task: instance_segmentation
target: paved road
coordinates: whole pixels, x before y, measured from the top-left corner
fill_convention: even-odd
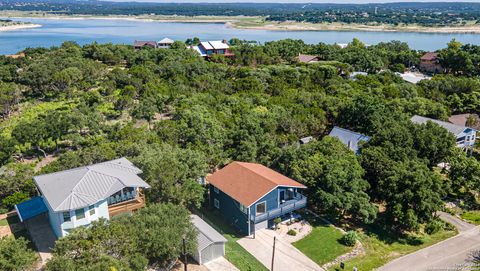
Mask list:
[[[275,235],[277,237],[274,268],[275,271],[322,271],[324,270],[292,245],[281,238],[273,230],[264,229],[256,232],[255,240],[253,237],[244,237],[237,242],[256,258],[265,266],[270,270],[271,264],[273,239]]]
[[[380,271],[417,271],[454,270],[453,267],[468,266],[470,255],[473,251],[480,250],[480,228],[465,222],[451,215],[441,212],[439,214],[441,219],[447,221],[456,226],[459,231],[458,235],[438,243],[434,245],[404,256],[392,261],[378,269]],[[470,270],[468,269],[454,269],[457,270]]]

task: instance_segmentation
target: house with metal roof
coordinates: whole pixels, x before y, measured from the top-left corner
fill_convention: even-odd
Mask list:
[[[329,134],[329,136],[338,138],[339,140],[351,150],[357,154],[359,153],[360,146],[362,142],[368,142],[371,138],[367,136],[350,130],[338,127],[335,126]]]
[[[153,48],[157,48],[157,42],[153,41],[139,41],[135,40],[133,45],[136,50],[138,50],[147,47]]]
[[[201,42],[196,46],[192,46],[191,48],[201,55],[201,56],[206,58],[210,57],[214,55],[223,55],[229,57],[234,56],[234,53],[229,49],[230,47],[225,39],[222,41],[207,41]]]
[[[72,229],[82,226],[87,226],[101,218],[109,219],[113,216],[128,212],[133,212],[145,206],[145,200],[142,190],[151,187],[138,176],[142,171],[125,158],[115,160],[53,173],[36,176],[33,179],[40,196],[21,203],[16,206],[17,212],[21,220],[24,221],[44,213],[48,213],[48,218],[53,231],[57,237],[63,237]]]
[[[157,42],[157,48],[162,48],[167,49],[171,47],[173,45],[174,41],[174,40],[167,38],[163,38],[163,39]]]
[[[305,207],[308,199],[299,192],[307,187],[261,164],[241,162],[233,162],[220,170],[207,177],[210,187],[210,203],[213,209],[217,210],[226,221],[240,231],[248,235],[254,234],[255,230],[271,227],[275,218],[280,217],[288,218],[295,211]]]
[[[473,128],[455,124],[430,118],[416,115],[411,118],[411,121],[415,123],[420,125],[425,124],[428,122],[432,122],[444,128],[451,133],[456,137],[456,143],[457,147],[462,148],[466,150],[473,150],[474,144],[475,146],[476,136],[477,130]]]
[[[191,215],[191,219],[193,224],[198,232],[197,239],[197,249],[193,256],[194,259],[201,265],[205,264],[209,262],[225,255],[225,244],[227,240],[211,226],[206,222],[196,215]]]

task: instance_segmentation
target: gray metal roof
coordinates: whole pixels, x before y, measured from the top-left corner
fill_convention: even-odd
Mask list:
[[[198,231],[198,238],[197,236],[198,244],[198,251],[201,251],[206,248],[210,245],[214,243],[223,243],[227,242],[227,239],[225,238],[207,223],[198,216],[192,214],[191,216],[192,222]]]
[[[415,115],[411,118],[411,121],[417,124],[425,124],[429,121],[431,121],[435,123],[444,128],[456,136],[460,134],[465,131],[468,127],[457,125],[450,123],[421,116]]]
[[[334,127],[330,133],[329,136],[336,137],[351,150],[357,153],[359,149],[359,144],[361,141],[368,142],[370,139],[370,137],[364,135],[359,133],[354,132],[350,130],[338,127]]]
[[[125,158],[118,159],[101,163],[43,175],[35,176],[34,181],[52,210],[58,212],[73,210],[86,207],[104,199],[126,187],[138,187],[149,188],[150,186],[137,175],[142,172]]]
[[[163,38],[162,40],[158,41],[158,44],[173,44],[174,42],[174,40],[167,38]]]

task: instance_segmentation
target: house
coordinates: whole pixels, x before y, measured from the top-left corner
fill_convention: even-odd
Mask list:
[[[21,203],[15,206],[21,222],[47,212],[50,225],[57,238],[65,236],[74,228],[89,225],[100,218],[109,219],[114,216],[135,211],[145,206],[145,199],[142,190],[151,187],[137,175],[142,172],[124,157],[115,160],[53,173],[36,176],[33,179],[40,196]]]
[[[424,72],[433,73],[441,73],[445,70],[444,69],[440,64],[438,56],[440,54],[433,52],[428,52],[422,56],[420,60],[419,66],[419,70]]]
[[[413,73],[413,72],[397,73],[399,72],[395,73],[395,74],[401,77],[404,81],[414,84],[416,84],[422,80],[430,80],[433,78],[420,73]]]
[[[257,230],[272,227],[274,218],[290,216],[296,210],[306,207],[307,198],[299,192],[307,187],[279,173],[260,164],[241,162],[233,162],[220,170],[207,177],[210,187],[210,203],[213,208],[217,210],[226,221],[240,231],[248,235],[252,234]]]
[[[477,130],[463,125],[459,125],[451,123],[433,119],[421,116],[416,115],[411,118],[411,121],[417,124],[425,124],[429,121],[433,122],[446,129],[456,137],[456,143],[457,147],[465,149],[465,150],[472,149],[475,143]]]
[[[133,45],[136,50],[138,50],[147,47],[153,48],[157,48],[157,42],[153,41],[138,41],[136,40]]]
[[[162,48],[167,49],[171,47],[173,45],[174,41],[174,40],[167,38],[165,38],[157,42],[157,48]]]
[[[368,142],[371,138],[367,136],[359,133],[354,132],[350,130],[338,127],[335,126],[329,134],[329,136],[338,138],[339,140],[351,150],[357,154],[359,153],[359,149],[362,142]]]
[[[313,136],[306,136],[308,137],[300,138],[299,140],[299,144],[303,145],[306,144],[307,144],[314,140]]]
[[[301,63],[314,63],[320,61],[320,58],[316,56],[310,55],[299,54],[298,58],[297,56],[297,61]]]
[[[191,48],[198,52],[201,56],[206,58],[210,57],[214,55],[223,55],[227,57],[231,57],[234,56],[234,53],[230,51],[230,47],[225,39],[222,41],[209,41],[201,42],[196,46],[192,46]]]
[[[197,249],[193,256],[194,259],[201,265],[205,264],[209,262],[225,255],[225,244],[228,240],[225,238],[207,223],[198,216],[196,215],[191,215],[192,222],[196,229],[198,233],[197,238]]]

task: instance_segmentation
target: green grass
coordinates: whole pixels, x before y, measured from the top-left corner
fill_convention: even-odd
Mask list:
[[[468,211],[464,212],[461,214],[461,218],[476,225],[480,225],[480,211],[476,210],[477,211]]]
[[[7,220],[8,219],[3,219],[1,220],[0,221],[0,226],[7,226],[9,224]]]
[[[326,263],[333,261],[337,257],[350,251],[352,248],[341,244],[339,240],[344,235],[339,230],[330,225],[318,223],[313,224],[310,222],[312,224],[313,228],[311,233],[302,239],[292,244],[307,256],[321,266]]]
[[[455,235],[456,235],[456,231],[450,231],[444,230],[432,235],[427,235],[425,234],[414,237],[399,237],[376,227],[373,226],[366,228],[364,233],[359,234],[359,238],[363,245],[365,250],[365,255],[356,257],[349,261],[345,262],[345,270],[353,270],[354,266],[363,271],[372,270],[381,266],[392,260],[401,256],[432,245]],[[330,270],[340,270],[339,266],[335,266]]]
[[[227,224],[218,216],[211,212],[204,210],[203,209],[199,215],[201,217],[211,225],[224,236],[227,240],[225,247],[225,258],[242,271],[268,271],[261,262],[260,262],[252,255],[239,244],[236,242],[240,239],[245,236],[238,234]]]

